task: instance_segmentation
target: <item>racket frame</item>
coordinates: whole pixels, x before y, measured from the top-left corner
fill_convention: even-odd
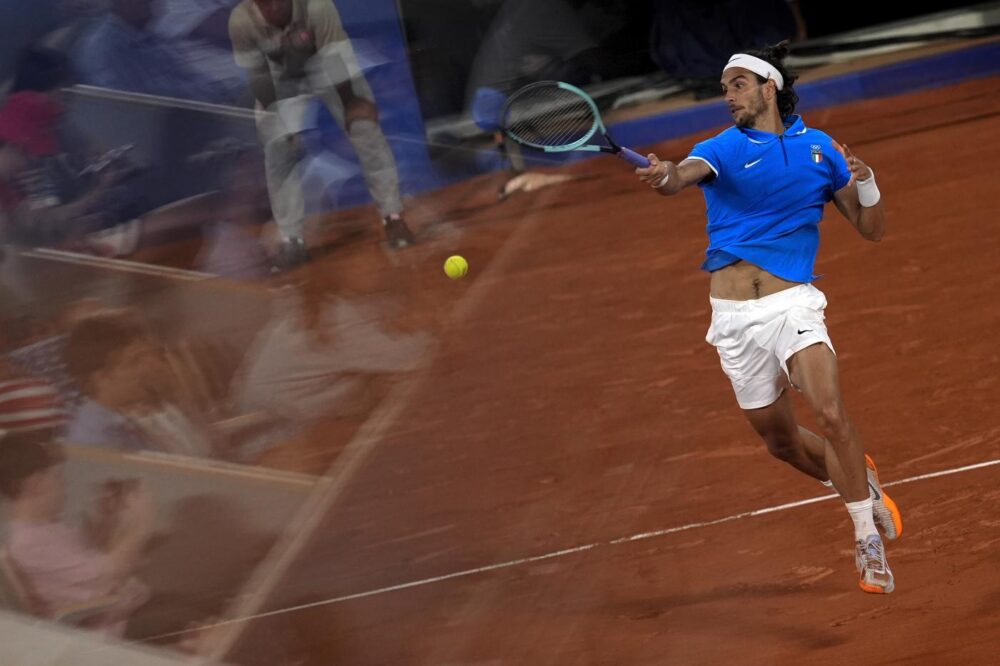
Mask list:
[[[637,166],[644,167],[649,166],[648,159],[616,143],[604,125],[600,112],[595,102],[585,91],[571,84],[559,81],[539,81],[520,88],[506,102],[500,116],[504,134],[519,144],[529,148],[550,153],[558,153],[575,151],[598,152],[615,155]],[[506,130],[506,119],[508,110],[523,92],[540,87],[557,87],[572,93],[584,101],[591,109],[594,121],[589,131],[579,139],[571,143],[557,146],[548,146],[527,141]],[[599,131],[608,145],[588,143]],[[643,162],[637,162],[636,157]]]

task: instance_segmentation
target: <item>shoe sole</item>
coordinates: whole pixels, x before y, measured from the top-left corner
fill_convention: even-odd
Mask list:
[[[873,509],[879,518],[887,539],[894,540],[903,534],[903,524],[900,512],[897,505],[881,487],[878,476],[878,470],[870,456],[865,455],[866,466],[873,472],[876,481],[879,485],[879,491],[882,498],[878,501],[882,504],[874,503]],[[890,533],[890,530],[885,529],[887,525],[892,525],[894,533]]]
[[[877,586],[878,585],[867,584],[863,581],[859,581],[859,586],[862,591],[872,594],[891,594],[894,590],[894,580],[889,582],[887,586],[883,587]]]

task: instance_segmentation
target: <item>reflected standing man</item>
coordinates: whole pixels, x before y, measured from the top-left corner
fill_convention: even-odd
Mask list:
[[[357,153],[368,188],[379,209],[387,242],[395,250],[414,244],[415,238],[403,219],[395,159],[378,122],[378,112],[371,89],[363,75],[347,33],[331,0],[243,0],[230,14],[229,29],[236,62],[248,71],[250,87],[259,109],[273,113],[258,113],[258,130],[264,146],[269,194],[282,239],[277,268],[288,269],[309,260],[303,234],[305,211],[300,162],[304,154],[300,134],[308,128],[305,118],[312,98],[319,97],[348,136]]]

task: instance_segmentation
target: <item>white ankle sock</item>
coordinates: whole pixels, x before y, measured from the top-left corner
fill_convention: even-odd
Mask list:
[[[822,485],[828,488],[833,488],[833,484],[831,480],[827,480],[825,481],[821,481]]]
[[[845,504],[854,523],[855,531],[855,536],[857,540],[863,540],[872,535],[877,535],[873,514],[873,503],[870,498],[865,500]]]

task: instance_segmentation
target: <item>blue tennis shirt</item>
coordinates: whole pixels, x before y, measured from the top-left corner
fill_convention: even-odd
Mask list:
[[[785,119],[785,132],[780,135],[753,129],[732,127],[712,138],[696,144],[688,158],[707,162],[715,176],[700,183],[706,199],[709,243],[702,269],[712,272],[741,259],[754,264],[783,279],[798,282],[809,282],[814,279],[813,270],[819,244],[819,226],[825,204],[833,199],[834,193],[849,183],[851,174],[845,158],[836,143],[825,133],[805,126],[800,116],[792,114]]]

